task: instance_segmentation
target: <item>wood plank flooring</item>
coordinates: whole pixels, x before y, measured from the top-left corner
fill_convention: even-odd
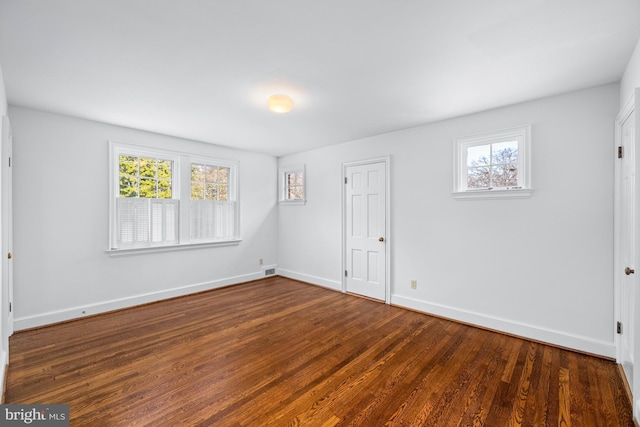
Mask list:
[[[16,334],[11,338],[6,403],[70,403],[71,425],[78,426],[506,426],[633,426],[631,411],[616,364],[612,362],[456,323],[278,277],[253,282]]]

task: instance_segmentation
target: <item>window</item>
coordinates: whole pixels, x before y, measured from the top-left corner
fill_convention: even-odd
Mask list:
[[[279,172],[279,200],[281,203],[296,204],[305,204],[305,166],[296,166],[294,167],[281,168]]]
[[[182,246],[192,244],[234,242],[238,241],[237,163],[207,158],[194,157],[189,154],[172,152],[110,142],[111,166],[110,251],[133,249]]]
[[[233,239],[235,235],[235,202],[230,199],[231,167],[208,162],[204,160],[191,163],[191,177],[190,188],[191,192],[190,213],[190,236],[192,242],[202,242]]]
[[[529,154],[530,144],[530,126],[523,126],[482,134],[457,138],[454,142],[454,198],[492,198],[515,197],[529,197],[532,191],[530,187],[530,158]]]

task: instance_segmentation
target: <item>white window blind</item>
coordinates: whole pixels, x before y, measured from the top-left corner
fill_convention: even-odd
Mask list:
[[[191,207],[190,211],[191,217],[190,223],[191,237],[191,242],[199,242],[229,240],[235,238],[236,232],[236,203],[232,201],[198,200],[191,200]]]
[[[110,142],[110,218],[109,251],[115,253],[121,249],[123,254],[151,248],[155,251],[162,247],[187,247],[192,244],[204,245],[211,244],[232,244],[240,241],[239,229],[238,162],[197,156],[185,153],[118,143]]]
[[[121,198],[116,198],[117,232],[117,248],[135,248],[166,245],[178,243],[179,217],[179,201],[174,199]]]

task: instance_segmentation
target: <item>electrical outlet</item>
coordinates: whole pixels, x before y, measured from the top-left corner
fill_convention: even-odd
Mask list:
[[[263,265],[263,260],[261,257],[259,260],[259,265]]]
[[[417,287],[417,280],[411,280],[411,289],[416,289]]]

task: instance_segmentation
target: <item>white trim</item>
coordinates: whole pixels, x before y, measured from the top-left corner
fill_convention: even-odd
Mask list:
[[[454,138],[453,143],[453,195],[455,199],[488,199],[511,198],[523,198],[530,197],[532,193],[531,172],[531,124],[526,124],[502,129]],[[467,159],[467,147],[486,144],[510,138],[518,138],[518,175],[518,187],[507,189],[503,188],[487,189],[467,189],[466,183]]]
[[[189,243],[172,245],[123,249],[110,249],[106,250],[107,254],[112,257],[134,255],[145,254],[159,252],[165,252],[187,250],[204,248],[209,247],[216,247],[237,245],[241,243],[243,239],[236,239],[234,240],[229,240],[198,243]]]
[[[516,198],[526,198],[530,197],[534,190],[529,188],[527,189],[507,189],[501,190],[497,189],[487,190],[472,190],[461,192],[453,192],[453,198],[460,200],[483,199],[493,199]]]
[[[385,215],[386,219],[385,224],[385,239],[386,243],[385,256],[385,304],[391,304],[391,244],[392,240],[391,219],[391,183],[390,179],[391,173],[391,156],[384,157],[376,158],[366,160],[347,162],[341,164],[341,223],[342,249],[342,267],[341,272],[345,272],[347,263],[346,254],[346,205],[345,201],[346,193],[345,185],[346,171],[348,167],[380,163],[385,163],[385,175],[386,197],[385,204],[386,210]],[[346,280],[343,274],[341,274],[341,288],[342,292],[346,292]]]
[[[72,307],[60,310],[52,311],[29,316],[19,317],[15,319],[15,330],[22,330],[80,318],[90,315],[98,314],[148,303],[191,294],[236,284],[257,280],[263,278],[262,271],[253,273],[194,284],[153,292],[96,303]]]
[[[343,292],[342,286],[342,282],[324,278],[319,277],[307,274],[279,268],[277,270],[277,274],[284,277],[296,280],[330,289]]]
[[[616,351],[615,343],[598,340],[574,334],[510,320],[475,312],[397,295],[392,295],[392,304],[429,314],[431,314],[497,331],[506,333],[541,342],[549,343],[555,345],[609,358],[614,358]]]
[[[635,105],[635,97],[633,93],[618,114],[615,121],[615,129],[614,150],[612,154],[615,160],[614,165],[614,232],[613,236],[614,240],[614,269],[613,273],[614,289],[614,317],[611,325],[613,332],[616,349],[616,361],[621,364],[621,335],[616,333],[616,322],[620,320],[621,314],[621,282],[622,278],[621,273],[624,268],[621,257],[621,248],[622,240],[620,234],[621,225],[620,221],[621,209],[621,172],[622,174],[621,162],[616,157],[617,147],[621,146],[621,127],[626,118],[634,111]]]

